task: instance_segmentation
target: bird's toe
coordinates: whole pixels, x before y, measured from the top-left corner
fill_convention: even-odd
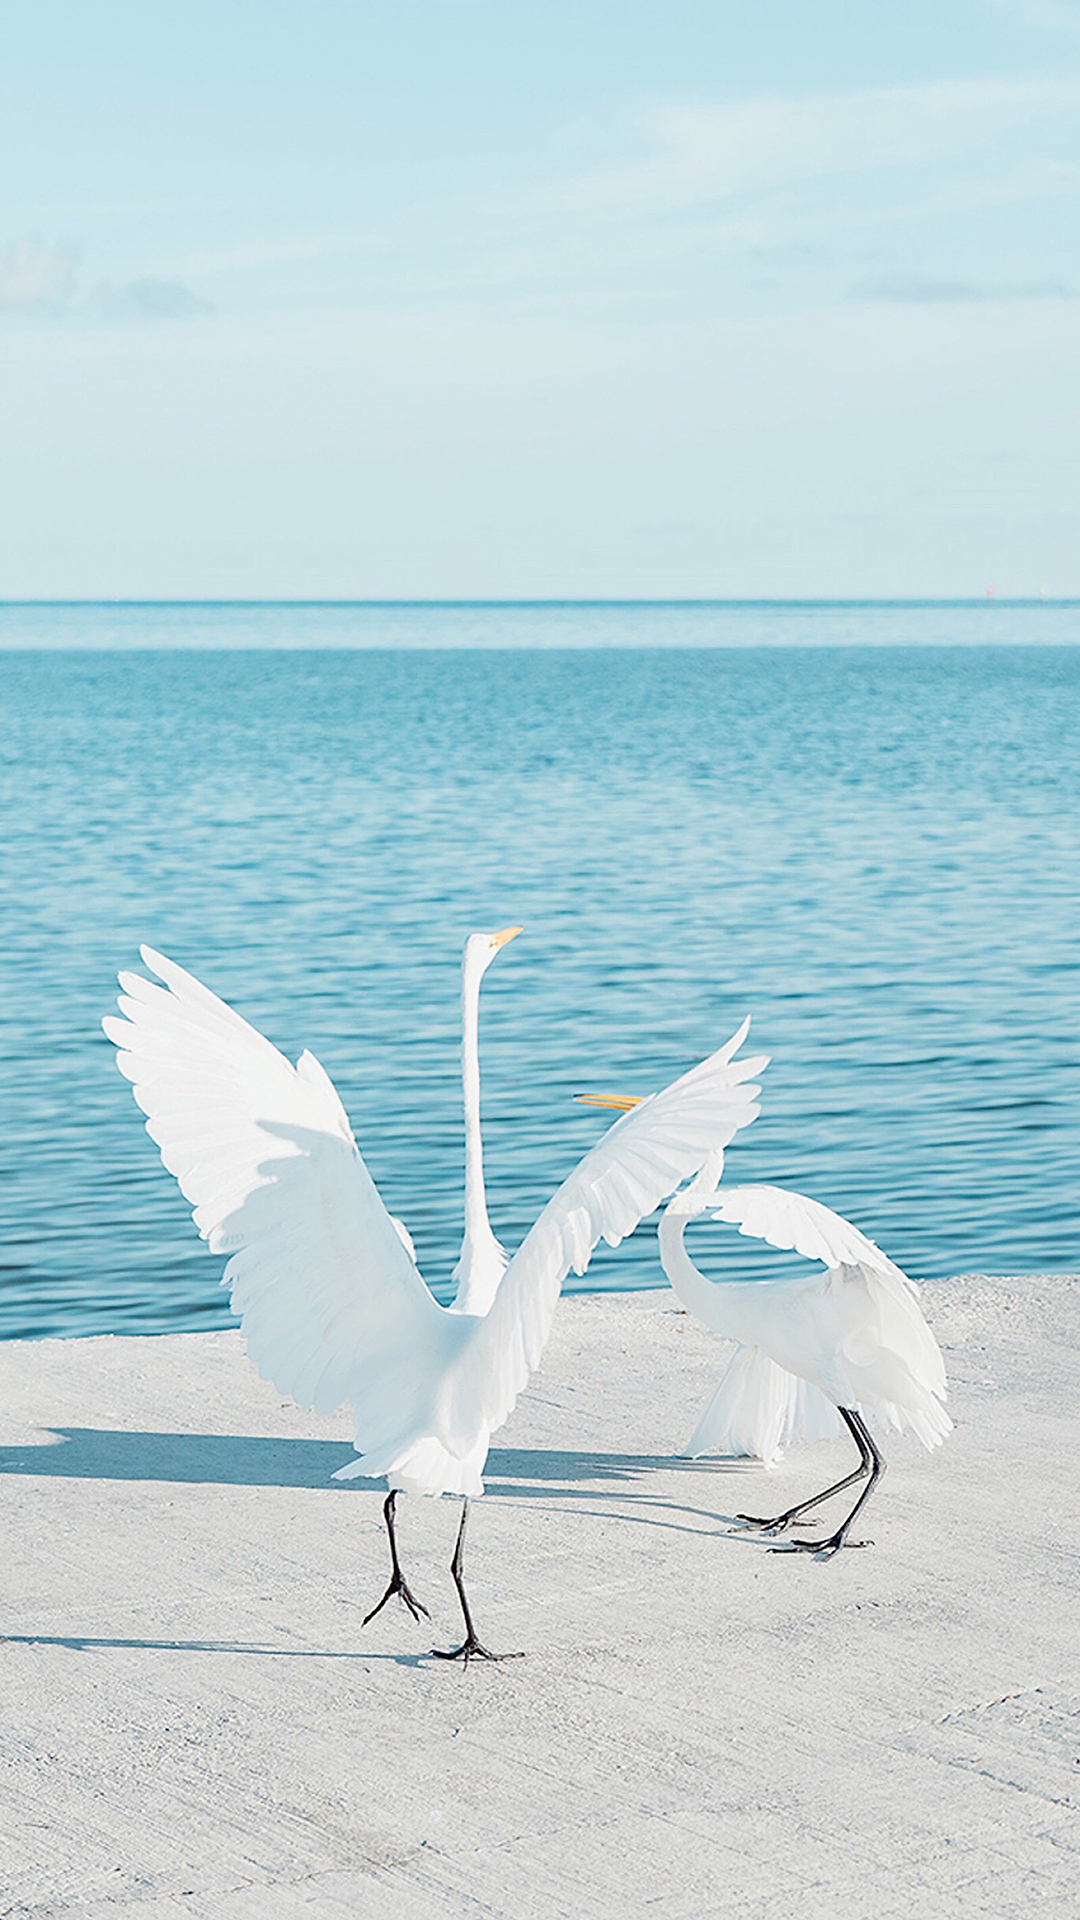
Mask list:
[[[466,1666],[471,1658],[475,1658],[497,1663],[506,1660],[525,1657],[522,1652],[515,1652],[498,1654],[491,1651],[474,1638],[470,1638],[452,1650],[431,1649],[432,1657],[447,1661],[461,1660]]]
[[[428,1610],[415,1597],[402,1577],[395,1575],[391,1580],[386,1590],[378,1602],[364,1618],[362,1625],[366,1626],[377,1616],[393,1597],[399,1596],[416,1621],[422,1617],[431,1618]]]

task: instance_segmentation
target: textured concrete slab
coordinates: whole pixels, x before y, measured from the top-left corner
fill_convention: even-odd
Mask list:
[[[719,1347],[663,1294],[564,1300],[545,1364],[496,1445],[470,1537],[471,1592],[487,1643],[528,1653],[505,1667],[448,1668],[428,1656],[458,1634],[448,1565],[457,1504],[405,1502],[402,1535],[411,1581],[436,1618],[418,1627],[395,1603],[366,1631],[359,1622],[386,1580],[379,1490],[327,1478],[349,1454],[346,1421],[320,1422],[281,1402],[249,1369],[236,1334],[12,1344],[0,1349],[0,1915],[139,1920],[383,1919],[582,1920],[584,1916],[814,1916],[1073,1915],[1080,1905],[1080,1675],[1075,1427],[1080,1281],[961,1279],[926,1288],[923,1299],[949,1357],[957,1432],[936,1458],[900,1445],[869,1516],[877,1547],[826,1563],[774,1554],[729,1524],[737,1507],[786,1505],[846,1458],[838,1447],[799,1452],[777,1470],[675,1460],[718,1369]]]

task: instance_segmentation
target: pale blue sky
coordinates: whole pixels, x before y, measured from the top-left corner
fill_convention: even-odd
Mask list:
[[[131,0],[0,4],[0,597],[850,596],[1080,592],[1080,235],[1080,6],[1068,0],[768,0],[469,0]]]

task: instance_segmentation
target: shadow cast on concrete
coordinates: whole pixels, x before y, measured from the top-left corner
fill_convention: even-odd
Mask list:
[[[77,1635],[25,1634],[0,1634],[0,1645],[49,1646],[77,1652],[123,1650],[168,1651],[224,1654],[278,1658],[323,1659],[389,1663],[410,1667],[426,1665],[433,1655],[388,1654],[367,1650],[342,1650],[311,1648],[296,1648],[227,1641],[135,1638],[109,1638]]]
[[[332,1480],[334,1471],[356,1457],[348,1442],[256,1436],[153,1432],[75,1427],[48,1429],[49,1438],[39,1444],[0,1448],[0,1474],[131,1481],[329,1489],[337,1492],[385,1490],[384,1481],[358,1478],[343,1482]],[[535,1449],[493,1449],[488,1458],[485,1481],[489,1494],[520,1499],[588,1482],[591,1495],[622,1491],[659,1472],[705,1474],[747,1471],[747,1461],[692,1461],[682,1457]]]
[[[50,1438],[42,1444],[0,1449],[0,1474],[24,1474],[30,1476],[202,1484],[326,1488],[344,1492],[351,1488],[370,1489],[383,1483],[363,1479],[334,1483],[331,1474],[356,1456],[348,1442],[251,1436],[135,1431],[76,1427],[48,1429]]]
[[[659,1473],[700,1474],[760,1471],[759,1464],[740,1459],[693,1460],[680,1455],[644,1455],[624,1453],[591,1453],[550,1449],[511,1450],[494,1448],[489,1453],[484,1476],[487,1492],[508,1497],[528,1496],[537,1487],[585,1481],[631,1486],[643,1477],[650,1478]]]

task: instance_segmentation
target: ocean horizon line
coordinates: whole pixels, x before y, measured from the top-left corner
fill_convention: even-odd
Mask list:
[[[470,600],[332,601],[288,600],[0,601],[0,654],[63,653],[268,652],[426,654],[479,652],[516,654],[666,651],[865,650],[1072,648],[1080,643],[1079,599],[962,599],[958,600]]]
[[[182,609],[252,608],[281,609],[499,609],[644,608],[696,608],[802,610],[814,608],[871,609],[1075,608],[1080,607],[1080,596],[1011,596],[989,594],[972,596],[850,597],[704,597],[700,596],[668,597],[394,598],[144,597],[0,598],[0,609]]]

